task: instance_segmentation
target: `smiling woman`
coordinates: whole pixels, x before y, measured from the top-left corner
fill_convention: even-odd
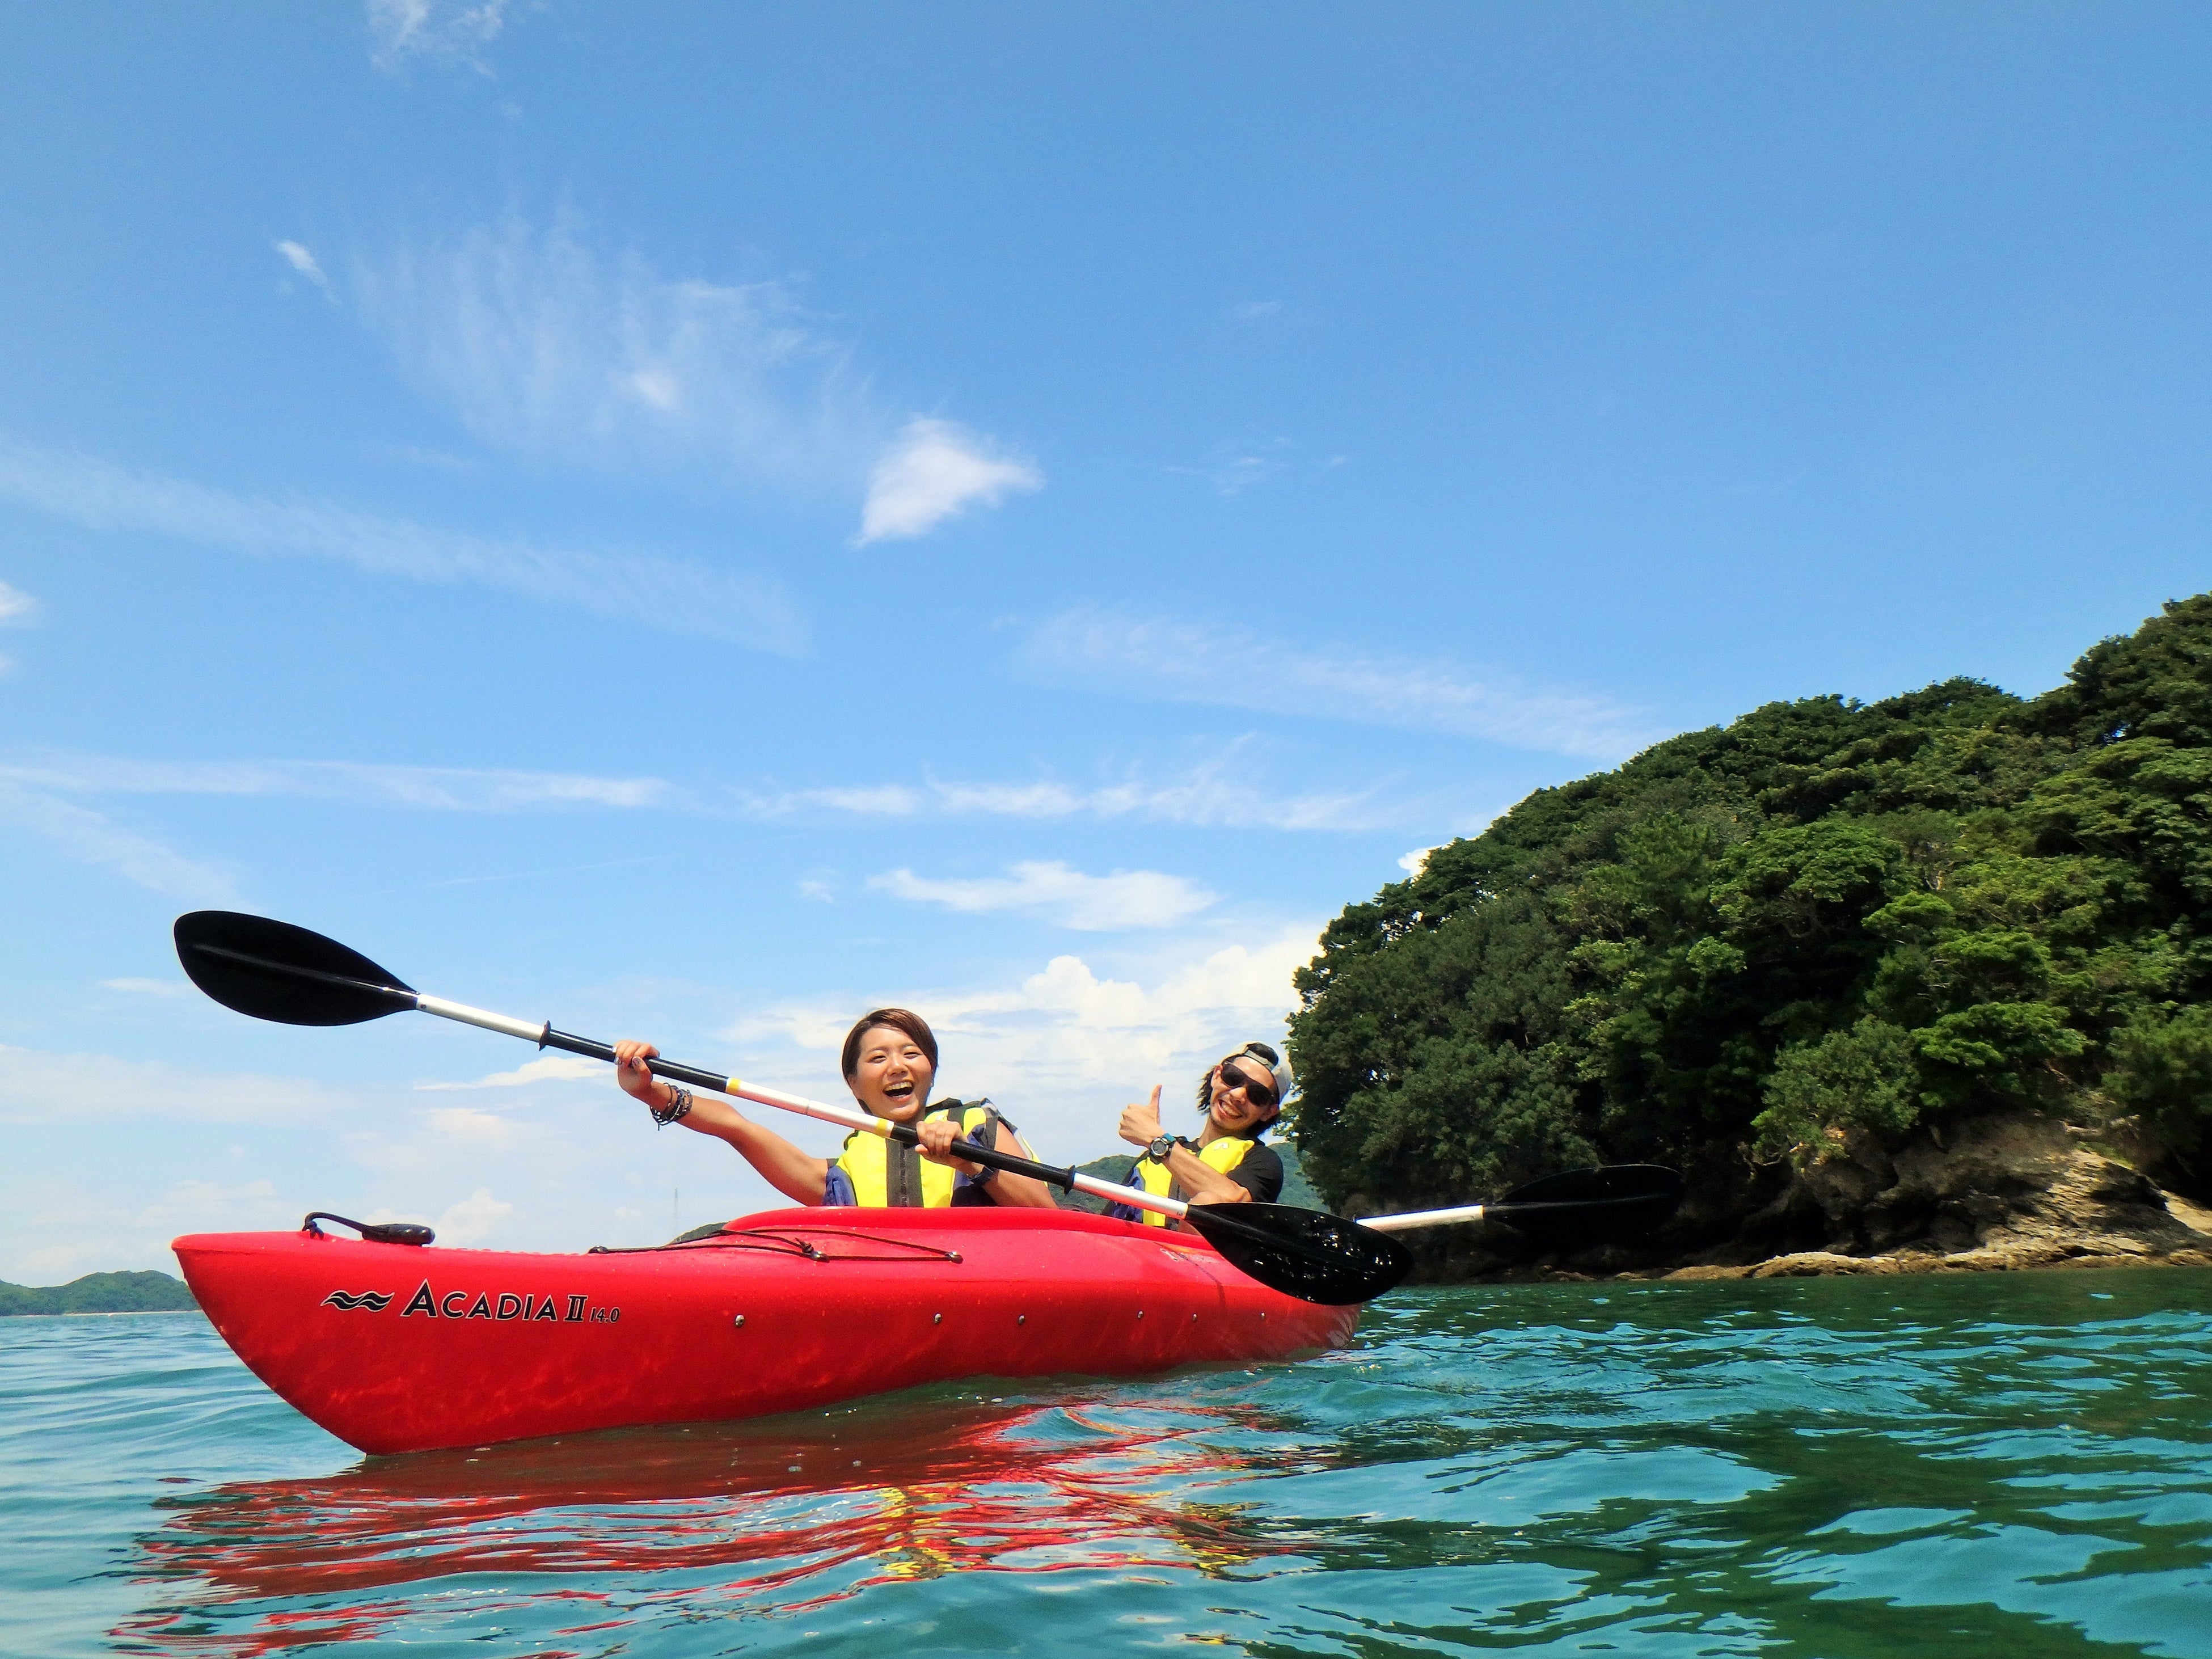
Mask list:
[[[629,1040],[615,1044],[619,1085],[647,1105],[661,1127],[676,1122],[726,1141],[781,1194],[805,1206],[943,1206],[993,1204],[1048,1208],[1055,1205],[1049,1188],[1033,1178],[985,1168],[956,1156],[952,1149],[963,1141],[1026,1158],[1033,1154],[988,1102],[927,1104],[938,1061],[937,1041],[927,1023],[908,1009],[874,1009],[855,1023],[842,1045],[842,1069],[856,1101],[878,1119],[914,1126],[921,1144],[911,1148],[865,1131],[854,1130],[832,1160],[814,1157],[723,1103],[655,1079],[648,1064],[659,1052],[648,1043]]]
[[[1122,1139],[1146,1149],[1127,1176],[1128,1184],[1194,1204],[1275,1202],[1285,1179],[1279,1156],[1261,1140],[1296,1083],[1288,1061],[1266,1042],[1251,1042],[1211,1068],[1200,1080],[1196,1102],[1205,1118],[1196,1141],[1164,1131],[1158,1115],[1161,1088],[1154,1086],[1149,1102],[1125,1107],[1117,1129]],[[1172,1225],[1167,1217],[1114,1203],[1108,1214],[1157,1225]]]

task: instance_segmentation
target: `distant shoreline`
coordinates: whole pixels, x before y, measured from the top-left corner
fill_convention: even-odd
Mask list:
[[[90,1273],[59,1286],[27,1286],[0,1281],[0,1317],[36,1317],[198,1311],[198,1304],[186,1284],[170,1274],[149,1270]]]

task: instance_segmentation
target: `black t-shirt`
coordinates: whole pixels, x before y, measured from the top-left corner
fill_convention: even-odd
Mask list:
[[[1274,1149],[1255,1138],[1250,1148],[1236,1167],[1225,1172],[1230,1180],[1245,1188],[1255,1202],[1272,1203],[1279,1198],[1285,1178],[1280,1158]],[[1110,1203],[1104,1213],[1113,1218],[1133,1221],[1142,1221],[1146,1212],[1126,1204]],[[1136,1184],[1133,1172],[1129,1178],[1130,1184]],[[1193,1146],[1188,1139],[1182,1139],[1184,1146]]]
[[[1284,1166],[1276,1150],[1263,1142],[1256,1142],[1237,1166],[1226,1172],[1229,1179],[1244,1188],[1256,1202],[1272,1203],[1279,1196],[1285,1182]]]

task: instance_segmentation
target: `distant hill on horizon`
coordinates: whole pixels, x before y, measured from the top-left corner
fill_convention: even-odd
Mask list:
[[[33,1287],[0,1281],[0,1317],[9,1316],[195,1310],[198,1305],[187,1286],[174,1276],[155,1271],[91,1273],[60,1286]]]

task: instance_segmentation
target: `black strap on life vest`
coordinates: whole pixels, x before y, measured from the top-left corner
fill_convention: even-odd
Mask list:
[[[917,1147],[886,1139],[885,1205],[891,1207],[918,1207],[923,1205],[922,1158]],[[962,1115],[977,1106],[988,1108],[988,1115],[979,1128],[963,1136],[988,1148],[995,1149],[997,1127],[1002,1120],[987,1098],[974,1102],[948,1101],[933,1107],[923,1115],[923,1119],[948,1115],[957,1121]]]

